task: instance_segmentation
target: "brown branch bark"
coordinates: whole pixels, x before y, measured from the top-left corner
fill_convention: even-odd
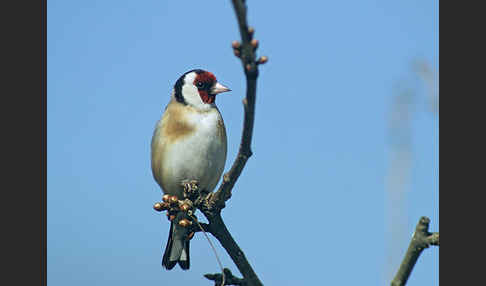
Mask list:
[[[225,277],[225,285],[239,285],[258,286],[263,285],[254,271],[243,252],[233,238],[223,221],[221,215],[221,210],[225,207],[225,203],[231,196],[231,191],[240,175],[247,161],[252,154],[251,148],[255,111],[256,89],[258,73],[258,65],[266,62],[268,58],[264,57],[255,62],[255,51],[258,45],[257,41],[253,39],[254,30],[249,28],[247,23],[246,14],[247,9],[243,0],[232,0],[232,2],[237,18],[242,41],[234,43],[233,48],[236,56],[240,58],[245,73],[246,81],[246,96],[243,100],[244,110],[244,122],[242,136],[239,150],[235,160],[228,172],[224,174],[222,183],[216,192],[212,193],[201,193],[198,198],[194,201],[194,205],[203,212],[209,223],[203,225],[203,228],[217,238],[220,243],[229,255],[242,275],[243,279],[237,278],[232,275]],[[206,274],[205,277],[212,280],[216,283],[219,276],[213,276],[216,274]]]
[[[225,203],[231,196],[231,191],[242,171],[248,159],[252,156],[251,145],[253,130],[255,109],[256,91],[258,72],[258,64],[255,60],[255,51],[256,47],[251,44],[253,33],[249,31],[246,16],[247,9],[243,0],[232,0],[233,5],[237,18],[242,41],[239,49],[241,61],[246,78],[246,96],[243,100],[244,110],[244,121],[242,137],[238,154],[230,170],[223,177],[223,182],[212,198],[212,203],[220,208],[224,208]]]
[[[395,277],[391,282],[391,286],[401,286],[405,285],[419,257],[423,250],[427,248],[431,245],[439,246],[439,233],[429,233],[429,227],[430,219],[426,217],[421,217],[417,225],[409,246],[399,269]]]
[[[208,217],[209,223],[209,230],[212,235],[217,238],[226,251],[228,253],[240,272],[243,276],[243,280],[239,281],[246,283],[244,285],[263,285],[249,263],[245,256],[243,252],[235,241],[226,227],[224,223],[220,214]],[[232,285],[230,284],[226,284],[232,281],[225,278],[225,285]]]
[[[224,268],[225,280],[225,285],[234,285],[245,286],[247,285],[243,279],[235,277],[232,273],[228,268]],[[215,282],[215,286],[220,286],[222,282],[223,278],[222,274],[218,273],[214,274],[206,274],[204,275],[206,278]]]

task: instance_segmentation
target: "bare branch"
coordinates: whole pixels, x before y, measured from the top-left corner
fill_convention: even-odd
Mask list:
[[[416,262],[422,251],[427,248],[431,245],[439,246],[439,233],[428,233],[430,219],[426,217],[421,217],[417,225],[411,241],[401,265],[396,275],[392,281],[390,286],[401,286],[405,285]]]
[[[253,39],[254,29],[248,27],[246,16],[247,9],[243,0],[232,0],[233,6],[237,17],[242,43],[234,41],[232,45],[236,56],[240,58],[246,78],[246,88],[247,86],[246,96],[243,100],[244,110],[244,120],[243,131],[239,151],[231,168],[223,177],[223,182],[212,198],[212,203],[218,207],[223,208],[225,203],[231,196],[231,191],[242,171],[249,157],[252,157],[251,144],[253,131],[255,108],[256,92],[256,88],[258,73],[258,65],[264,63],[268,60],[267,57],[263,57],[256,61],[255,51],[258,46],[258,41]]]
[[[431,234],[427,237],[427,241],[429,245],[440,246],[439,241],[439,234],[440,233],[436,232]]]
[[[249,263],[245,255],[236,242],[226,227],[219,212],[216,214],[211,216],[207,216],[209,223],[209,230],[212,235],[217,238],[226,251],[228,253],[242,275],[245,281],[249,286],[256,285],[256,286],[263,285]]]
[[[200,210],[208,220],[209,223],[202,226],[206,232],[210,232],[220,242],[235,264],[242,275],[244,280],[235,278],[231,274],[226,281],[226,271],[223,270],[225,274],[225,285],[242,285],[243,281],[248,286],[258,286],[263,285],[246,258],[243,252],[233,238],[223,222],[221,215],[221,211],[224,207],[226,202],[231,196],[231,191],[242,171],[248,159],[252,155],[251,144],[254,121],[256,93],[256,88],[258,73],[258,65],[266,63],[269,59],[266,57],[261,57],[256,61],[255,52],[259,44],[257,40],[253,39],[254,29],[247,26],[246,13],[247,9],[243,0],[232,0],[233,6],[237,17],[242,43],[235,41],[232,44],[235,56],[241,59],[242,64],[246,79],[246,96],[243,100],[244,110],[244,122],[242,136],[239,151],[231,168],[223,177],[222,183],[217,191],[213,193],[206,192],[201,189],[194,201],[194,206]],[[212,278],[217,283],[216,276],[209,275],[208,279]],[[239,284],[227,284],[229,283],[241,283]],[[218,282],[222,283],[223,279]]]
[[[244,279],[239,278],[234,276],[231,271],[227,268],[224,268],[225,280],[224,286],[225,285],[238,285],[243,286],[247,285]],[[217,286],[221,285],[222,281],[222,274],[218,273],[214,274],[206,274],[204,275],[206,278],[215,282],[215,286]]]
[[[191,227],[190,232],[198,232],[202,231],[200,227],[199,228],[199,224],[205,232],[207,232],[211,233],[209,224],[203,223],[194,223],[196,224],[192,224]]]

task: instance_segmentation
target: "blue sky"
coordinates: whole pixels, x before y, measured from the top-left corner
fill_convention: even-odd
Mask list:
[[[256,116],[252,148],[254,153],[233,190],[233,196],[222,213],[228,227],[265,285],[387,285],[391,269],[396,271],[418,220],[422,214],[431,218],[431,231],[438,231],[438,117],[426,110],[427,88],[412,70],[412,61],[421,59],[438,68],[438,1],[278,1],[248,1],[248,21],[256,30],[255,36],[261,43],[257,54],[269,56],[269,62],[261,67],[257,90]],[[47,152],[47,272],[49,285],[212,285],[201,275],[219,271],[215,257],[203,235],[198,234],[191,242],[191,269],[166,271],[160,265],[169,225],[165,217],[152,209],[153,203],[161,199],[161,191],[150,172],[150,142],[154,126],[168,102],[172,86],[181,74],[195,67],[212,71],[220,81],[234,91],[219,95],[216,102],[224,118],[228,135],[227,171],[238,150],[243,118],[242,99],[245,93],[245,80],[239,60],[232,55],[231,42],[240,38],[234,13],[229,1],[68,1],[50,0],[47,4]],[[406,194],[400,202],[391,202],[387,183],[393,152],[388,126],[397,84],[411,88],[415,95],[411,109],[410,179],[405,186]],[[438,285],[438,247],[424,250],[409,280],[409,285]],[[230,259],[213,237],[224,266],[238,273]],[[400,223],[390,224],[393,209]],[[404,233],[395,240],[392,231]]]

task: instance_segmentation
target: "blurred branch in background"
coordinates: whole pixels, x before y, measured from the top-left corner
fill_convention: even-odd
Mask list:
[[[385,208],[386,230],[386,240],[387,244],[386,255],[386,281],[390,281],[399,264],[403,246],[406,245],[409,236],[407,234],[408,216],[407,205],[407,196],[410,190],[412,158],[412,148],[411,139],[412,135],[411,122],[412,110],[415,92],[409,88],[401,86],[396,94],[393,98],[388,128],[390,141],[390,164],[385,184],[386,192]]]
[[[415,106],[421,101],[417,98],[420,94],[413,86],[414,81],[403,81],[398,84],[396,94],[392,97],[391,109],[388,128],[390,144],[390,163],[385,185],[386,191],[385,209],[386,227],[386,281],[390,281],[400,264],[400,259],[403,255],[403,248],[407,243],[409,237],[407,229],[409,216],[407,207],[408,201],[408,193],[410,192],[413,157],[412,137],[413,133],[412,122]],[[438,117],[438,98],[437,79],[435,72],[425,60],[416,60],[412,62],[412,70],[426,89],[425,95],[426,109],[434,115],[432,116]],[[411,264],[410,272],[413,267]]]
[[[438,74],[435,69],[429,65],[427,61],[423,60],[415,60],[413,63],[413,68],[416,73],[424,83],[426,88],[427,106],[429,111],[433,113],[436,116],[438,116],[439,108],[439,101],[438,78]]]

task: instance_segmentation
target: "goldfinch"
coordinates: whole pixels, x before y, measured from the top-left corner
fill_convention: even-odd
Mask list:
[[[169,102],[161,118],[157,123],[151,142],[151,167],[154,179],[159,185],[164,193],[183,199],[183,187],[181,183],[185,181],[197,181],[199,190],[210,192],[214,190],[222,174],[225,164],[227,153],[227,142],[225,126],[221,115],[215,103],[216,95],[231,90],[218,82],[213,74],[204,70],[196,69],[184,73],[176,82]],[[184,218],[185,213],[179,212],[171,221],[169,236],[162,261],[162,266],[169,270],[178,263],[182,269],[186,270],[190,268],[189,245],[188,229],[177,224]]]

